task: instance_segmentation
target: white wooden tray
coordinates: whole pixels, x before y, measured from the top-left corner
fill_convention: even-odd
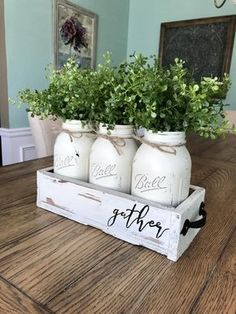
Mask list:
[[[53,168],[48,168],[37,171],[37,206],[73,220],[83,224],[92,226],[102,230],[106,233],[123,240],[136,245],[141,245],[162,254],[166,255],[169,260],[176,261],[183,254],[206,221],[206,213],[203,208],[205,192],[203,188],[195,186],[191,186],[191,193],[189,197],[177,207],[166,207],[154,202],[149,201],[123,193],[59,175],[53,173]]]

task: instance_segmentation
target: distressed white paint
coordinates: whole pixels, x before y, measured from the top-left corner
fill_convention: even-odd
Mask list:
[[[88,135],[88,132],[91,132],[91,128],[88,128],[88,125],[83,127],[81,121],[77,120],[67,120],[63,125],[63,131],[57,136],[54,147],[54,169],[55,173],[62,175],[66,175],[72,178],[77,178],[81,180],[88,181],[89,173],[89,165],[88,165],[90,150],[92,145],[95,139]]]
[[[13,128],[15,129],[0,128],[0,132],[2,149],[2,161],[3,165],[7,165],[24,161],[34,159],[36,158],[36,152],[31,130],[30,128]]]
[[[132,162],[137,149],[137,145],[134,139],[131,138],[133,134],[133,126],[129,125],[116,125],[114,129],[109,131],[111,136],[110,140],[100,137],[99,136],[92,146],[90,155],[89,178],[89,182],[95,184],[105,187],[111,188],[121,192],[130,193],[131,189],[131,178]],[[108,129],[100,123],[99,133],[104,136],[107,136]]]
[[[75,179],[71,179],[53,173],[52,169],[44,169],[37,172],[37,184],[38,188],[37,197],[37,205],[40,207],[83,224],[90,225],[102,230],[106,233],[123,240],[136,245],[141,245],[148,248],[165,255],[172,261],[177,261],[190,244],[200,229],[189,230],[186,236],[180,235],[184,223],[186,219],[193,221],[201,218],[198,216],[200,203],[204,200],[205,190],[199,187],[191,186],[193,192],[186,200],[177,207],[166,207],[154,202],[145,200],[134,196],[80,181]],[[127,214],[131,214],[132,207],[135,210],[128,220]],[[117,210],[124,215],[114,216]],[[143,230],[138,230],[142,224]],[[158,229],[156,225],[157,221],[159,224]]]
[[[139,148],[134,157],[132,175],[132,186],[131,193],[145,199],[155,201],[168,206],[176,206],[186,199],[189,194],[191,171],[191,158],[189,153],[185,146],[185,132],[173,132],[153,133],[150,131],[145,131],[144,139],[145,139],[149,142],[160,146],[160,149],[154,148],[144,143]]]

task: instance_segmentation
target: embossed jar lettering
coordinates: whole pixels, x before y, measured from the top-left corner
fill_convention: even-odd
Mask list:
[[[139,148],[134,158],[132,176],[132,187],[131,194],[169,206],[176,206],[189,196],[189,191],[191,171],[191,158],[185,146],[185,132],[172,132],[154,133],[146,131],[144,138],[148,141],[157,145],[155,148],[146,144],[142,144]],[[157,149],[159,145],[161,149]]]
[[[90,151],[92,145],[95,140],[87,134],[92,130],[87,126],[83,127],[81,122],[77,120],[67,120],[63,125],[63,131],[58,136],[55,143],[54,148],[54,171],[55,173],[73,178],[79,179],[83,181],[88,181],[88,163]]]
[[[90,157],[90,167],[89,182],[95,184],[130,194],[132,161],[137,148],[136,142],[131,138],[133,134],[133,127],[128,125],[116,125],[113,131],[111,129],[111,137],[107,136],[107,128],[100,123],[99,136],[92,146]]]
[[[151,178],[144,174],[137,174],[135,178],[135,189],[141,190],[140,191],[141,193],[153,190],[165,189],[168,187],[164,186],[166,178],[165,176],[159,177],[159,176],[149,179]]]
[[[56,156],[54,161],[55,165],[54,167],[58,170],[69,167],[74,167],[76,165],[76,161],[74,156],[66,156],[65,158],[62,156],[58,155]]]
[[[108,177],[117,176],[116,168],[116,164],[110,164],[108,165],[104,168],[103,169],[101,165],[95,163],[95,164],[92,165],[91,170],[92,171],[91,176],[92,176],[96,179],[94,180],[99,180],[99,179]]]

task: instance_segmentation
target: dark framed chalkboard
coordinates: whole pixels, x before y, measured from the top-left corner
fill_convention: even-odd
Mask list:
[[[174,61],[175,58],[180,58],[186,62],[186,67],[192,71],[194,79],[199,82],[202,76],[214,76],[221,77],[225,73],[229,73],[233,47],[235,33],[236,19],[236,15],[230,15],[232,16],[227,16],[207,18],[163,23],[161,25],[159,53],[160,62],[162,66],[166,66]]]

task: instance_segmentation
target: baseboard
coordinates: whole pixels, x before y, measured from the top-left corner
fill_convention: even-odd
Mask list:
[[[13,128],[15,129],[0,128],[1,143],[2,149],[2,165],[7,165],[11,164],[25,161],[37,158],[36,155],[35,145],[32,137],[31,128]]]

